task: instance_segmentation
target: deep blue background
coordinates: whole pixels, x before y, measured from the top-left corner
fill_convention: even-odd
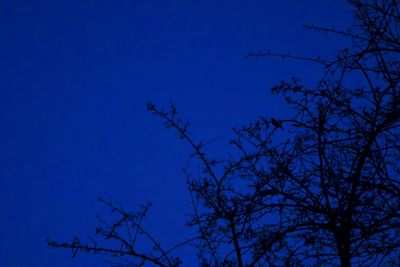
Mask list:
[[[244,55],[250,52],[270,49],[304,55],[332,55],[343,42],[336,36],[312,32],[301,27],[303,23],[311,23],[328,26],[348,26],[352,19],[349,7],[344,0],[296,0],[236,1],[130,0],[108,1],[81,0],[77,1],[1,0],[0,5],[0,251],[0,266],[99,266],[99,258],[86,256],[71,259],[69,252],[48,249],[44,241],[47,237],[64,240],[76,235],[94,234],[97,213],[108,214],[96,202],[97,197],[105,192],[111,194],[129,209],[135,209],[139,204],[151,201],[155,204],[146,225],[165,245],[184,239],[185,214],[189,211],[188,196],[181,168],[186,162],[191,149],[165,129],[160,121],[146,111],[147,100],[166,107],[170,100],[176,104],[181,115],[192,122],[191,132],[196,140],[222,137],[209,151],[221,156],[231,135],[230,129],[253,120],[260,114],[268,116],[285,116],[285,107],[269,93],[269,88],[282,80],[295,75],[310,83],[316,81],[320,72],[314,64],[267,58],[245,60]],[[185,267],[197,261],[187,251]]]

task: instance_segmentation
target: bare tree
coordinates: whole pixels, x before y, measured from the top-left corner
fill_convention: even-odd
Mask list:
[[[149,103],[148,109],[163,120],[168,128],[173,128],[179,136],[191,145],[194,157],[202,163],[203,171],[199,172],[190,167],[185,170],[193,206],[191,224],[199,235],[183,244],[197,247],[201,266],[396,266],[400,265],[400,170],[398,164],[400,157],[400,6],[398,0],[350,0],[355,15],[355,25],[349,30],[319,27],[312,25],[305,26],[313,30],[327,32],[351,40],[352,45],[340,51],[335,59],[327,59],[269,52],[251,53],[249,57],[279,56],[311,61],[321,65],[327,71],[315,87],[309,88],[294,78],[273,88],[273,92],[282,95],[293,112],[291,117],[278,119],[270,118],[261,118],[252,124],[235,130],[236,137],[231,143],[236,151],[222,160],[210,159],[203,150],[207,142],[195,142],[190,136],[187,123],[177,118],[175,106],[165,111]],[[142,215],[131,215],[122,209],[108,204],[124,218],[105,230],[97,231],[105,238],[112,238],[121,243],[121,248],[112,251],[96,245],[83,245],[78,241],[67,243],[48,242],[50,246],[95,252],[112,253],[145,261],[161,266],[178,266],[180,261],[154,241],[155,250],[149,253],[139,253],[134,249],[132,240],[123,238],[115,230],[123,223],[128,223],[132,230],[146,235],[151,240],[155,239],[143,230],[137,221]]]

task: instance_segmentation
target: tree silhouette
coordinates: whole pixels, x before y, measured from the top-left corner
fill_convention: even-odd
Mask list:
[[[193,208],[190,224],[199,235],[178,245],[196,246],[201,266],[400,266],[400,183],[398,163],[400,159],[400,8],[398,0],[351,0],[356,23],[349,31],[311,25],[305,26],[313,30],[326,32],[351,39],[351,46],[341,50],[334,59],[327,59],[269,52],[251,53],[247,57],[286,57],[314,62],[323,66],[325,73],[316,86],[309,89],[296,78],[281,83],[272,89],[274,93],[282,95],[293,112],[289,118],[262,118],[249,125],[234,130],[236,137],[231,143],[236,152],[221,160],[212,159],[204,152],[205,142],[196,142],[190,136],[187,123],[179,119],[174,105],[168,111],[148,103],[148,110],[163,120],[166,126],[176,131],[179,137],[190,144],[193,150],[193,157],[202,163],[202,172],[189,168],[185,169]],[[181,264],[179,258],[172,256],[174,248],[166,250],[140,225],[147,211],[147,205],[140,213],[129,213],[114,202],[102,201],[120,216],[113,224],[98,229],[97,233],[105,239],[117,241],[116,250],[92,243],[84,244],[77,239],[65,243],[47,241],[51,247],[72,249],[74,256],[79,251],[111,254],[139,266],[147,262],[160,266],[177,266]],[[138,234],[145,237],[153,243],[152,251],[140,253],[134,249]],[[128,226],[128,234],[119,232],[123,225]]]

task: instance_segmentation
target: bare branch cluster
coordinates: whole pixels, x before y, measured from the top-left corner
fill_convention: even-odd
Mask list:
[[[400,139],[400,5],[398,0],[348,0],[354,9],[356,25],[349,30],[341,30],[308,25],[310,29],[339,35],[343,38],[350,38],[352,45],[340,51],[335,59],[323,59],[319,57],[302,57],[272,52],[252,53],[248,57],[277,56],[310,61],[321,64],[327,72],[316,86],[308,88],[295,78],[289,81],[283,81],[271,90],[275,93],[282,95],[294,112],[291,117],[278,119],[262,117],[251,124],[234,130],[236,137],[231,143],[236,152],[221,160],[210,159],[204,151],[205,142],[196,143],[189,135],[188,124],[178,119],[175,106],[166,111],[148,103],[148,109],[163,120],[166,126],[175,130],[179,137],[191,145],[194,157],[199,160],[203,167],[201,171],[188,167],[185,171],[192,202],[192,215],[189,225],[195,228],[198,234],[194,242],[202,266],[399,266],[400,258]],[[122,245],[118,252],[161,266],[176,266],[180,264],[179,259],[170,256],[154,241],[155,252],[141,254],[136,251],[131,240],[122,239],[116,230],[122,223],[129,222],[129,226],[153,240],[141,227],[140,221],[148,208],[137,214],[127,214],[123,210],[109,205],[122,216],[120,221],[108,228],[99,232],[105,239],[113,238]],[[82,245],[77,238],[71,243],[48,243],[53,246],[93,252],[115,253],[98,247]]]
[[[110,223],[99,217],[100,226],[96,228],[96,235],[106,242],[99,245],[99,241],[92,237],[88,237],[88,242],[82,242],[79,237],[74,237],[71,242],[59,242],[51,240],[47,240],[48,245],[53,248],[71,249],[72,257],[76,257],[79,252],[84,252],[110,256],[114,260],[109,262],[114,266],[144,266],[148,263],[158,266],[168,267],[179,266],[181,262],[180,258],[171,256],[171,254],[178,246],[189,245],[192,240],[187,240],[169,249],[165,249],[161,246],[160,242],[143,227],[143,221],[146,217],[152,204],[142,205],[138,212],[132,213],[126,211],[117,201],[110,199],[99,198],[99,202],[109,208],[116,220]],[[147,244],[148,249],[144,250],[143,243]]]

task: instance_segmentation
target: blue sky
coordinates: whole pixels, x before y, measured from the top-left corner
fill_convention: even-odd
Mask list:
[[[175,103],[181,116],[192,123],[191,133],[196,140],[221,137],[209,150],[212,154],[223,155],[231,135],[230,128],[253,121],[259,115],[281,117],[287,113],[281,101],[270,94],[269,89],[283,79],[296,76],[311,84],[317,80],[320,70],[312,64],[271,58],[245,59],[247,52],[268,50],[307,55],[331,55],[344,43],[339,37],[310,31],[302,27],[304,23],[343,27],[352,22],[351,11],[345,1],[328,0],[234,1],[134,0],[106,1],[102,0],[58,1],[13,0],[0,2],[0,111],[0,266],[102,266],[98,257],[83,256],[72,260],[69,252],[49,250],[44,241],[48,237],[65,241],[76,235],[94,234],[97,214],[108,214],[95,202],[98,196],[108,193],[133,210],[142,203],[153,202],[154,207],[147,221],[147,227],[166,245],[184,239],[189,230],[182,230],[185,224],[185,214],[190,211],[182,167],[188,159],[190,147],[180,141],[146,110],[148,100],[162,106]],[[187,254],[184,258],[189,265],[197,261]]]

